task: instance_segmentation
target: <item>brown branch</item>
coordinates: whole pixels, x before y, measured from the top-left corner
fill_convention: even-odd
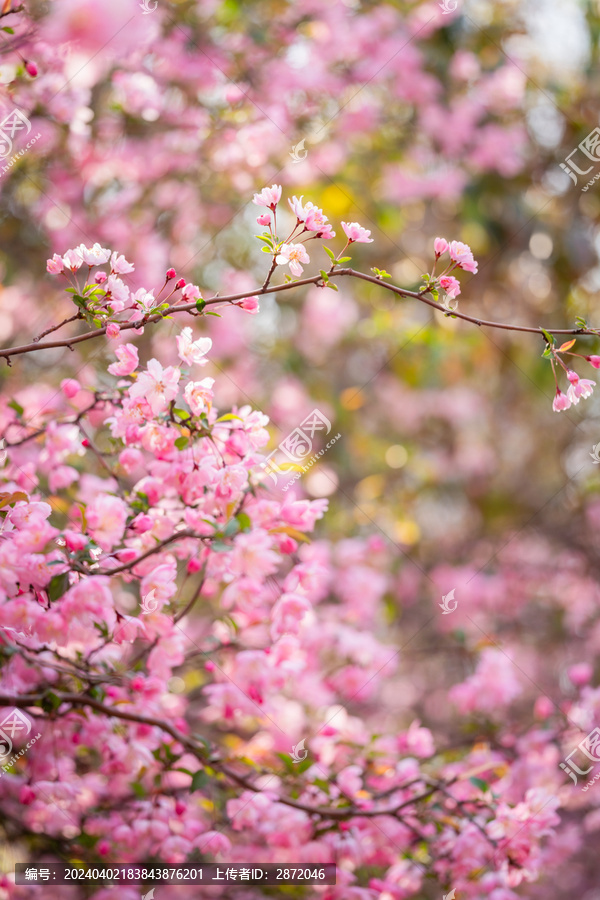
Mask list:
[[[28,344],[17,346],[0,351],[0,358],[4,358],[10,366],[11,356],[21,355],[41,349],[69,348],[73,350],[75,345],[106,334],[106,326],[98,329],[65,339],[40,343],[35,341]],[[397,295],[418,300],[439,311],[446,312],[443,306],[426,296],[427,291],[411,291],[386,283],[379,278],[348,268],[337,268],[329,274],[329,278],[350,277],[376,284]],[[281,292],[307,285],[323,283],[321,274],[279,285],[259,288],[221,297],[216,296],[206,301],[206,306],[222,303],[231,304],[249,297]],[[544,337],[542,328],[520,325],[515,325],[489,320],[485,320],[454,310],[450,315],[481,327],[486,327],[516,332],[536,334]],[[146,316],[139,320],[132,322],[119,323],[120,331],[125,331],[161,321],[164,317],[178,313],[195,311],[196,301],[185,304],[177,303],[161,313]],[[598,330],[589,328],[556,328],[548,327],[544,330],[554,335],[589,335],[599,337]]]

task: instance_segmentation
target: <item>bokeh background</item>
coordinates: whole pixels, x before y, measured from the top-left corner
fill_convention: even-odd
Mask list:
[[[273,183],[322,207],[341,235],[340,220],[357,221],[372,231],[373,243],[352,248],[355,268],[385,268],[398,285],[414,290],[432,263],[435,236],[468,242],[480,264],[477,276],[463,275],[459,311],[500,322],[573,328],[577,316],[600,328],[600,182],[583,191],[586,176],[574,183],[558,166],[600,122],[598,68],[599,2],[459,0],[446,16],[438,4],[348,0],[160,2],[151,13],[123,0],[60,0],[31,4],[1,37],[0,90],[2,115],[17,104],[42,138],[0,178],[0,339],[3,346],[24,343],[70,314],[69,302],[45,270],[46,257],[96,240],[136,262],[131,286],[158,287],[170,265],[210,296],[260,285],[268,267],[259,248],[252,194]],[[381,579],[365,574],[363,596],[386,600],[374,621],[365,602],[356,605],[355,620],[397,646],[399,672],[390,691],[360,710],[386,727],[418,717],[451,748],[477,737],[487,744],[528,741],[527,780],[561,792],[563,823],[547,854],[547,878],[519,890],[528,897],[597,899],[600,794],[572,792],[547,749],[536,758],[536,730],[565,710],[587,730],[594,724],[600,634],[598,469],[589,454],[600,440],[600,406],[594,397],[563,413],[553,413],[554,380],[539,337],[473,326],[366,283],[348,279],[337,292],[308,288],[262,299],[256,317],[233,308],[193,326],[214,339],[210,368],[219,407],[249,404],[271,416],[272,449],[317,406],[342,437],[295,487],[297,496],[330,498],[330,511],[318,528],[339,543],[340,565],[351,564],[353,538],[372,536],[372,567],[381,556]],[[56,402],[61,378],[101,383],[115,348],[100,339],[76,350],[49,350],[17,358],[0,370],[3,403],[16,397],[34,424],[43,381],[45,412]],[[147,329],[138,343],[141,358],[167,355],[184,319]],[[443,617],[437,603],[454,588],[457,612]],[[582,337],[575,350],[597,354],[600,342]],[[22,57],[37,63],[37,78],[24,75]],[[311,273],[326,264],[325,254],[316,248]],[[578,373],[594,378],[590,365],[579,359]]]

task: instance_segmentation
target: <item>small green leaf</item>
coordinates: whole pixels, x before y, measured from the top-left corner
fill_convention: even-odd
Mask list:
[[[554,339],[552,335],[540,326],[540,329],[547,343],[552,346],[554,345]]]
[[[320,273],[325,283],[327,283],[329,280],[327,273],[326,274],[325,270],[320,270]]]
[[[182,437],[177,438],[174,443],[176,448],[179,450],[185,449],[189,444],[189,438],[184,436],[180,436]]]
[[[352,257],[343,257],[338,260],[338,263],[343,263],[349,261],[351,261]]]
[[[206,305],[206,301],[202,298],[198,298],[196,301],[196,309],[201,313]]]
[[[272,254],[273,251],[270,248],[266,247],[262,247],[261,250],[266,253]]]
[[[215,424],[221,422],[236,419],[241,421],[240,417],[232,413],[227,413],[217,419]]]
[[[338,291],[338,286],[335,284],[328,282],[324,286],[335,291]]]
[[[47,590],[48,596],[51,602],[52,602],[58,599],[68,590],[70,585],[68,572],[65,572],[58,575],[53,576],[49,583]]]
[[[468,780],[476,787],[483,791],[486,791],[490,788],[486,781],[476,777],[472,777]]]
[[[181,420],[186,420],[190,418],[190,413],[185,410],[176,408],[174,409],[173,410],[173,414],[178,416]]]
[[[264,234],[260,235],[256,235],[257,239],[264,242],[270,246],[271,246],[272,248],[273,244],[272,238],[268,235]]]
[[[19,417],[23,415],[24,409],[17,401],[13,399],[13,400],[9,401],[7,405],[16,412]]]
[[[331,249],[327,246],[323,245],[323,248],[329,257],[333,260],[335,260],[335,255]]]
[[[211,550],[218,553],[230,552],[232,548],[226,544],[220,541],[214,540],[210,545]]]
[[[58,709],[62,702],[60,698],[56,694],[49,690],[44,696],[41,702],[42,708],[44,711],[50,713]]]
[[[209,782],[209,778],[204,770],[200,770],[195,772],[193,776],[190,788],[190,792],[192,793],[205,787]]]
[[[132,790],[138,798],[143,799],[147,794],[146,788],[139,782],[131,782],[130,786]]]
[[[243,531],[247,531],[251,529],[251,525],[252,525],[250,517],[244,512],[241,512],[237,514],[236,518],[240,525],[240,529]]]
[[[13,28],[12,28],[8,26],[4,26],[1,30],[7,33],[12,35],[15,33]]]
[[[240,531],[240,524],[236,518],[232,518],[227,524],[223,531],[223,535],[226,537],[232,537]]]
[[[218,313],[213,311],[210,311],[205,313],[205,315],[208,315],[218,317],[222,317],[221,314]]]

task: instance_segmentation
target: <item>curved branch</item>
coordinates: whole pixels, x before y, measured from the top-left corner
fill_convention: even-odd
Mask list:
[[[557,335],[584,335],[599,336],[598,330],[590,328],[547,328],[517,325],[482,319],[454,310],[452,316],[479,326],[515,332],[538,334],[543,338],[545,331]],[[0,358],[4,358],[10,366],[11,357],[45,349],[72,348],[78,344],[101,336],[106,333],[106,325],[104,327],[65,339],[39,343],[39,340],[27,344],[0,350]],[[263,287],[225,296],[216,296],[206,301],[205,306],[228,303],[232,304],[250,297],[282,292],[302,286],[322,284],[324,280],[320,274],[279,285],[269,286],[267,280]],[[377,277],[349,268],[336,268],[328,273],[329,278],[351,277],[376,284],[399,296],[415,299],[443,312],[445,307],[426,296],[427,290],[415,292],[389,284]],[[160,313],[146,316],[134,322],[119,323],[121,332],[142,327],[147,324],[154,324],[168,316],[184,312],[193,312],[197,309],[195,301],[187,303],[177,303]]]

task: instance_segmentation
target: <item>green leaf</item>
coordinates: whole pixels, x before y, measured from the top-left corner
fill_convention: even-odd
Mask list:
[[[349,261],[351,261],[352,257],[343,257],[338,260],[338,263],[343,263]]]
[[[177,438],[174,443],[176,448],[179,450],[185,449],[189,444],[189,438],[184,436],[180,436],[182,437]]]
[[[270,248],[266,247],[262,247],[261,250],[266,253],[272,254],[273,251]]]
[[[331,249],[327,246],[323,244],[323,249],[332,260],[335,260],[335,255]]]
[[[19,417],[23,415],[24,409],[17,401],[13,399],[7,405],[16,412]]]
[[[218,553],[229,552],[232,548],[226,544],[220,541],[214,540],[210,545],[211,550]]]
[[[12,28],[8,26],[4,26],[1,30],[7,33],[12,35],[15,33],[13,28]]]
[[[68,590],[70,585],[68,572],[66,572],[53,576],[49,583],[47,591],[49,599],[52,602],[60,598]]]
[[[252,525],[250,517],[244,512],[241,512],[237,514],[236,518],[240,525],[240,529],[243,531],[247,531],[251,529],[251,525]]]
[[[174,409],[173,410],[173,414],[176,415],[181,419],[185,421],[186,420],[190,418],[190,413],[185,410],[176,408]]]
[[[206,305],[206,301],[202,298],[198,298],[196,301],[196,309],[201,313]]]
[[[216,423],[231,420],[236,419],[241,421],[241,417],[238,416],[232,413],[227,413],[220,417],[216,420]]]
[[[190,792],[192,793],[205,787],[209,782],[209,778],[204,770],[200,770],[195,772],[193,776],[190,788]]]
[[[472,777],[468,780],[476,787],[483,791],[486,791],[490,788],[486,781],[476,777]]]
[[[320,273],[325,283],[327,283],[329,280],[327,273],[326,274],[325,270],[320,270]]]
[[[147,793],[146,788],[141,783],[137,782],[131,782],[130,786],[132,790],[138,798],[142,799],[146,797]]]
[[[552,335],[540,326],[540,329],[547,343],[552,346],[554,345],[554,339]]]
[[[44,696],[41,702],[42,709],[46,712],[51,713],[58,709],[62,702],[62,701],[56,694],[49,690]]]
[[[260,235],[256,235],[257,239],[264,242],[270,246],[271,246],[272,248],[273,244],[272,238],[268,235],[264,234]]]
[[[213,311],[210,311],[205,313],[205,315],[208,315],[218,317],[222,317],[221,314],[218,313]]]
[[[324,286],[335,291],[338,291],[338,286],[335,284],[328,282]]]
[[[223,535],[226,537],[232,537],[240,531],[240,523],[236,518],[232,518],[227,524],[223,531]]]

